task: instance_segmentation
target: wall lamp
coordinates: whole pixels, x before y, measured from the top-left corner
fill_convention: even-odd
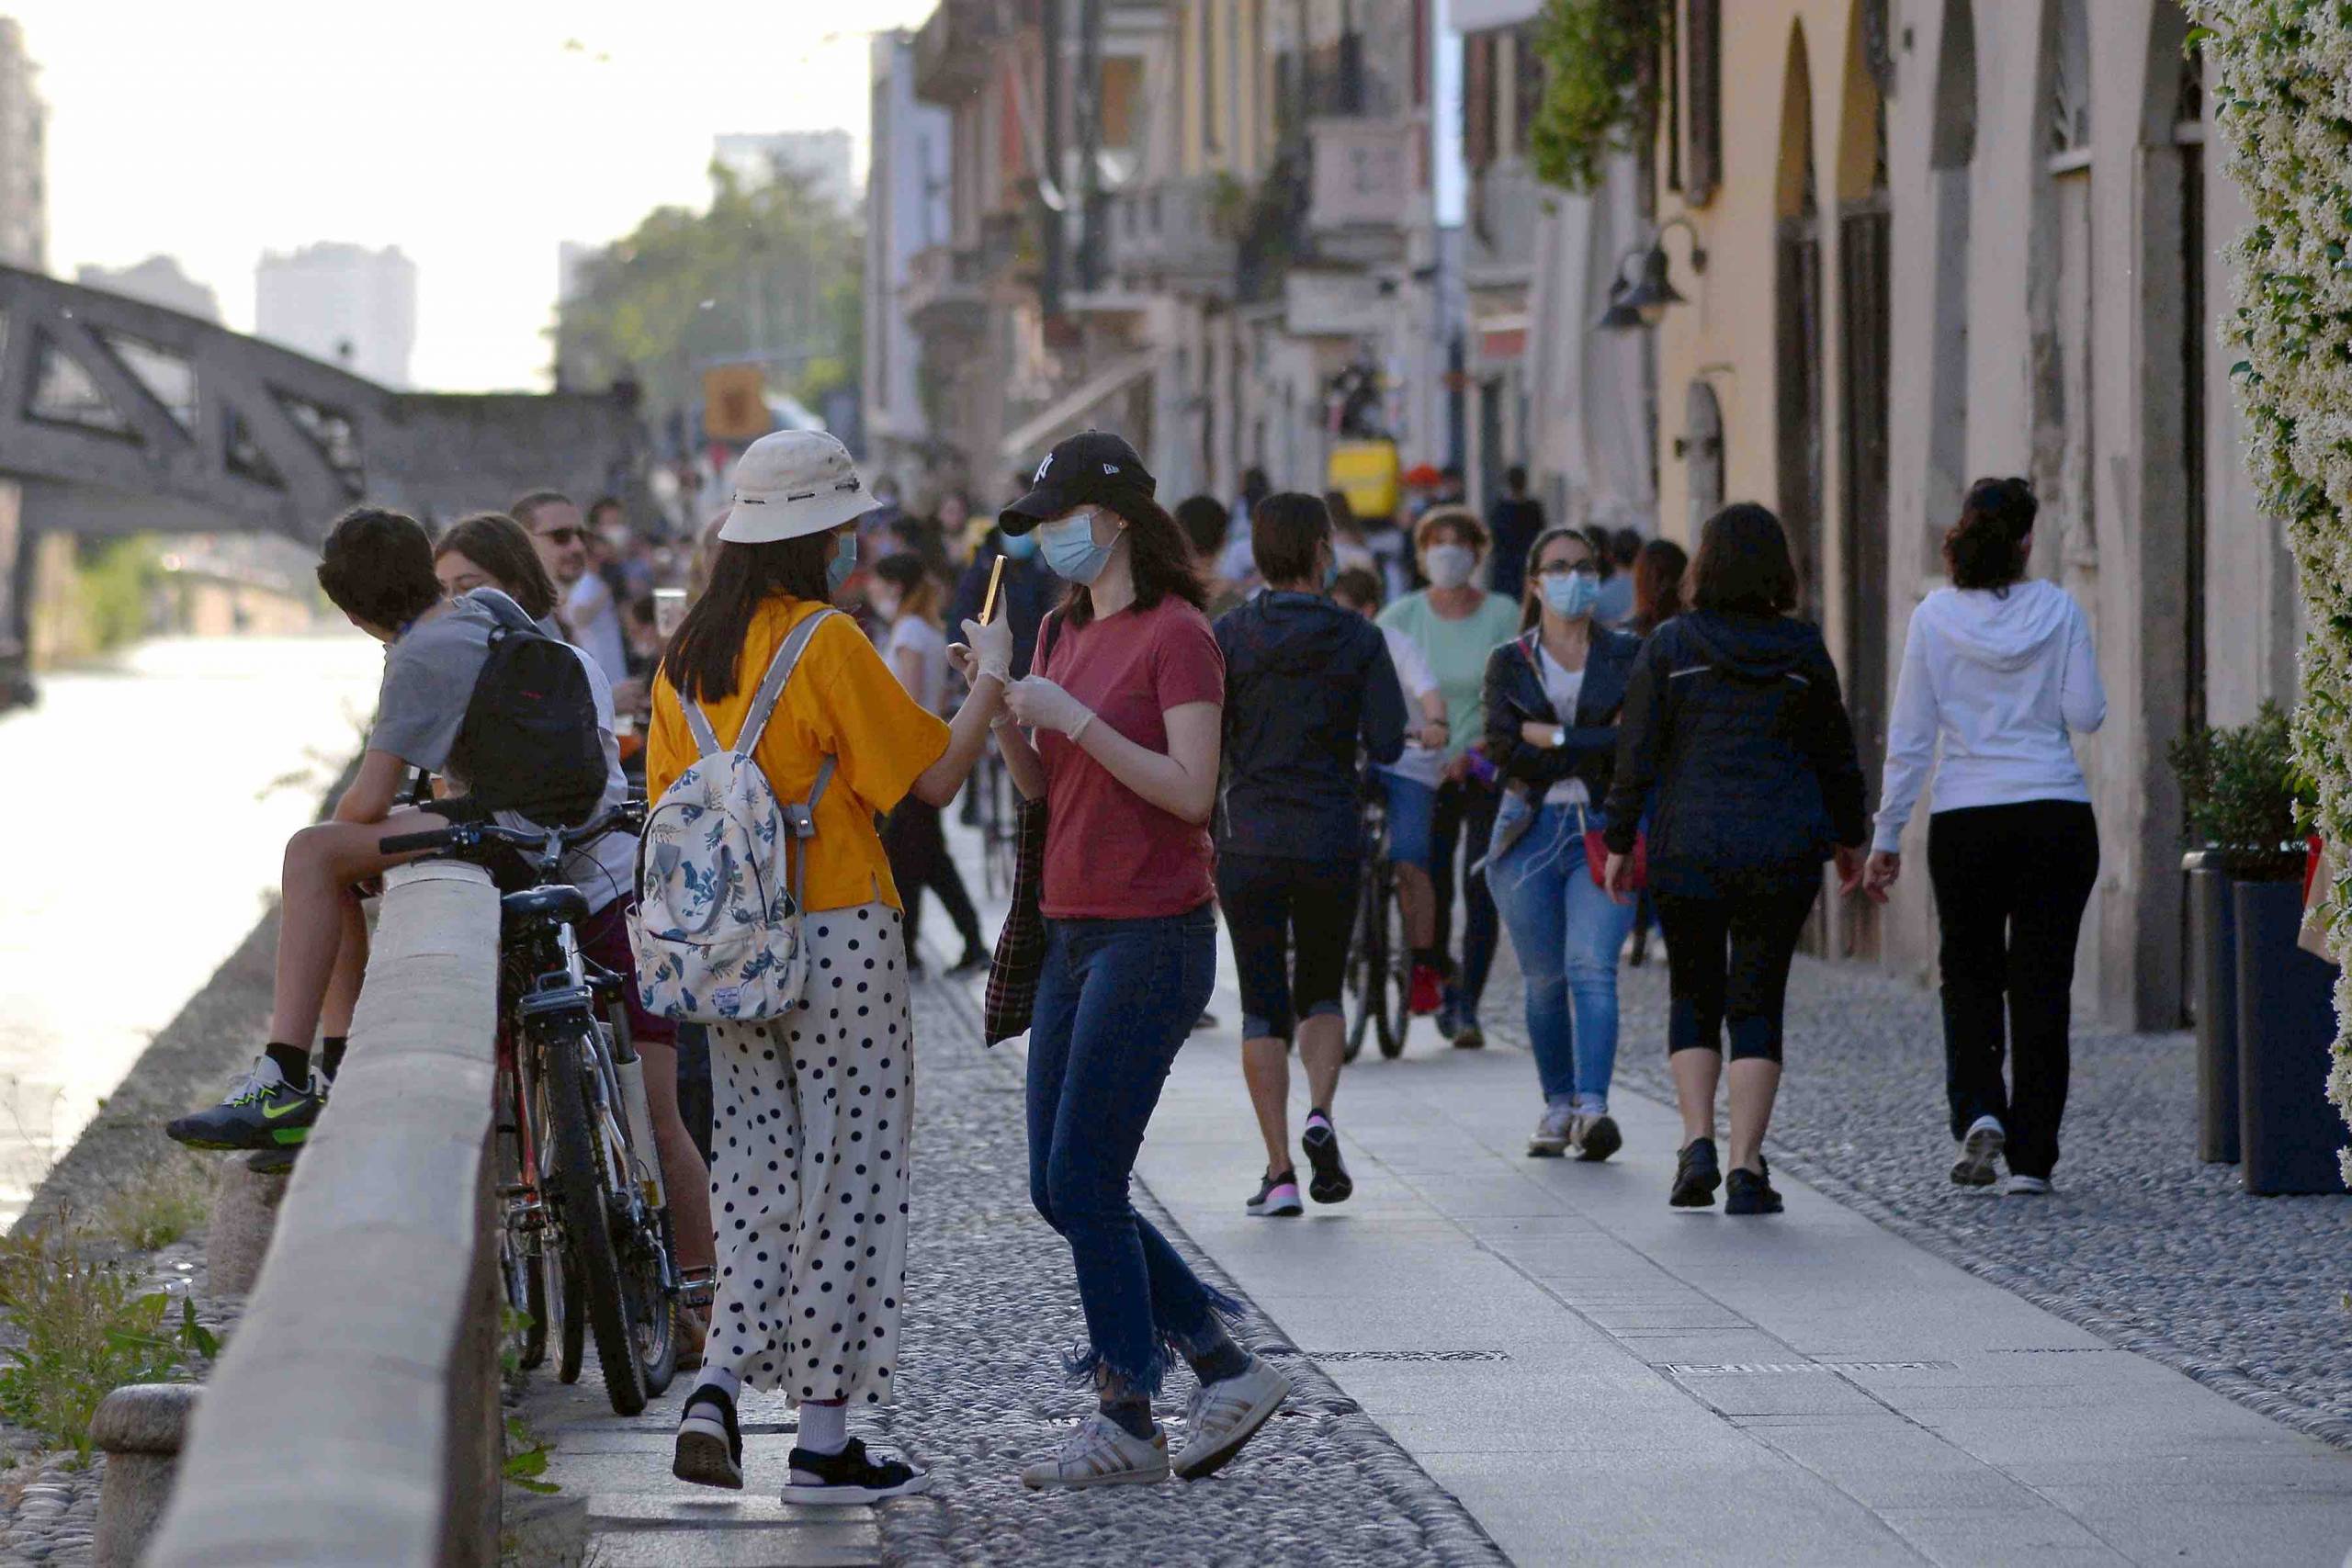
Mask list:
[[[1679,226],[1690,236],[1690,265],[1693,274],[1704,275],[1709,255],[1699,241],[1698,231],[1686,216],[1678,215],[1657,228],[1645,244],[1634,244],[1619,260],[1607,307],[1594,321],[1599,330],[1623,332],[1657,324],[1668,307],[1688,302],[1685,296],[1671,284],[1668,260],[1663,245],[1664,233]],[[1626,264],[1640,257],[1639,276],[1630,278],[1626,275]]]

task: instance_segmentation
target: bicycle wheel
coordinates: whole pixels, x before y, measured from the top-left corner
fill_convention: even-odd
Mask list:
[[[494,1100],[497,1111],[493,1175],[499,1232],[501,1288],[508,1315],[502,1331],[504,1346],[518,1371],[533,1371],[545,1361],[548,1340],[548,1321],[543,1280],[528,1237],[516,1228],[510,1216],[510,1205],[523,1188],[521,1149],[513,1075],[503,1064],[496,1073]]]
[[[1343,1061],[1351,1063],[1360,1055],[1371,1019],[1365,998],[1368,965],[1366,960],[1368,913],[1371,907],[1371,872],[1368,864],[1360,881],[1356,907],[1351,916],[1350,942],[1342,977],[1348,1025],[1343,1044]]]
[[[558,1379],[567,1386],[577,1383],[584,1365],[586,1316],[578,1269],[569,1256],[568,1246],[557,1234],[545,1238],[542,1245],[542,1272],[546,1280],[558,1349]]]
[[[566,1251],[576,1270],[588,1327],[593,1335],[610,1404],[616,1414],[634,1416],[645,1408],[649,1395],[628,1299],[633,1292],[624,1267],[609,1194],[617,1185],[610,1179],[606,1142],[599,1124],[606,1117],[602,1086],[592,1065],[602,1043],[592,1019],[553,1022],[542,1039],[545,1091],[554,1133],[554,1167],[548,1190],[560,1212]]]
[[[1377,925],[1382,934],[1379,945],[1383,962],[1379,972],[1371,979],[1385,999],[1378,1014],[1380,1024],[1379,1043],[1383,1057],[1393,1060],[1403,1055],[1412,1021],[1410,1003],[1412,960],[1404,928],[1401,908],[1396,897],[1393,863],[1380,861],[1373,877],[1377,892]]]

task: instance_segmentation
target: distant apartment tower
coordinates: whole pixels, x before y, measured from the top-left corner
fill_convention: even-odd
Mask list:
[[[83,286],[152,303],[218,324],[222,320],[214,289],[188,277],[175,258],[159,254],[129,267],[115,269],[84,264],[79,269],[76,281]]]
[[[378,251],[349,243],[322,243],[288,254],[266,253],[256,270],[256,328],[258,334],[391,389],[407,388],[416,329],[417,268],[396,246]]]
[[[37,69],[26,51],[22,28],[15,19],[0,16],[0,264],[43,271],[47,265],[45,122],[47,110],[34,88]]]
[[[927,429],[918,387],[922,343],[909,320],[909,288],[920,254],[937,246],[931,260],[944,263],[951,237],[952,119],[946,111],[915,97],[914,34],[904,29],[878,32],[871,45],[871,144],[865,195],[866,241],[864,339],[865,428],[870,461],[877,471],[895,470],[904,489],[917,481]]]
[[[853,149],[851,134],[841,129],[760,133],[720,134],[714,138],[714,160],[729,170],[745,187],[764,183],[779,163],[808,181],[815,193],[844,215],[854,208],[859,196],[852,176]]]

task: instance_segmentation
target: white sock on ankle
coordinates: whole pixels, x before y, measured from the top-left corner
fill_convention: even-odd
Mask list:
[[[820,1455],[840,1453],[847,1441],[846,1404],[823,1404],[805,1403],[800,1406],[798,1434],[796,1446]]]
[[[715,1388],[726,1394],[730,1402],[740,1404],[741,1376],[733,1371],[726,1368],[706,1366],[701,1371],[695,1385],[697,1390],[706,1387]]]

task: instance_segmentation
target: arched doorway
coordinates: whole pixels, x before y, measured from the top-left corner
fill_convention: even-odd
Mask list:
[[[1702,526],[1725,504],[1724,438],[1721,409],[1713,389],[1704,381],[1693,380],[1687,389],[1681,453],[1688,464],[1688,542],[1694,550]]]
[[[1940,545],[1943,535],[1957,516],[1968,485],[1969,380],[1968,321],[1969,266],[1977,89],[1972,0],[1946,0],[1939,49],[1928,175],[1936,225],[1934,239],[1935,274],[1929,389],[1928,465],[1924,488],[1923,573],[1931,577],[1941,571]]]
[[[1818,196],[1813,152],[1811,93],[1803,28],[1792,28],[1785,69],[1780,150],[1775,278],[1777,463],[1780,514],[1786,528],[1800,576],[1801,614],[1818,616],[1821,589],[1817,544],[1823,485],[1821,397],[1821,270]]]

